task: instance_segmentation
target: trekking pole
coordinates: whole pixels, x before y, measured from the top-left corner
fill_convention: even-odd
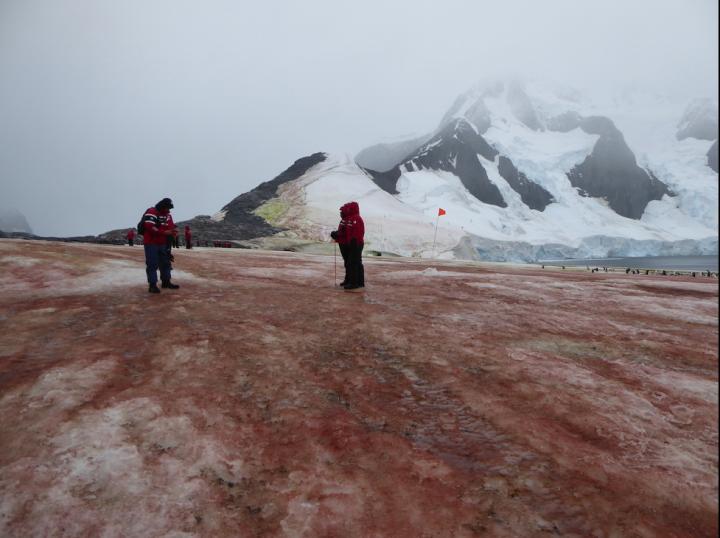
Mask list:
[[[333,242],[334,248],[334,286],[337,286],[337,244],[334,240]]]

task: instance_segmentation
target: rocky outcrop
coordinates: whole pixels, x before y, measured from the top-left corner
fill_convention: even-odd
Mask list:
[[[195,238],[206,240],[242,240],[271,235],[283,231],[270,225],[262,218],[256,215],[254,211],[266,202],[276,196],[278,188],[285,183],[298,179],[312,167],[326,160],[326,154],[319,152],[299,159],[283,172],[272,180],[262,183],[250,191],[238,196],[222,208],[219,214],[215,217],[205,216],[199,216],[187,221],[179,222],[178,226],[190,225]]]
[[[574,167],[568,174],[569,180],[582,196],[602,198],[606,200],[611,208],[620,215],[634,219],[640,219],[648,203],[653,200],[659,200],[666,194],[672,194],[667,186],[647,171],[638,166],[634,154],[627,145],[622,134],[610,119],[600,116],[582,118],[580,126],[586,133],[600,135],[591,154],[580,164]]]
[[[410,139],[392,143],[382,143],[374,145],[364,149],[356,155],[355,162],[362,168],[380,172],[385,172],[392,169],[408,155],[428,140],[433,135],[427,134],[422,136]]]
[[[712,141],[718,139],[718,109],[716,104],[710,99],[698,99],[691,102],[686,109],[678,125],[678,130],[676,135],[678,140],[682,140],[686,138],[693,138]]]
[[[283,172],[272,180],[262,183],[250,191],[238,196],[226,205],[222,209],[216,216],[200,215],[189,220],[176,222],[181,231],[185,225],[189,225],[193,233],[193,238],[198,241],[233,240],[238,241],[273,235],[283,230],[270,225],[262,218],[253,212],[263,204],[276,196],[278,188],[285,183],[298,179],[311,168],[326,159],[326,154],[319,152],[299,159]],[[120,229],[107,232],[89,240],[91,242],[100,242],[121,243],[125,241],[127,229]]]
[[[393,195],[398,194],[397,188],[397,182],[401,174],[401,170],[399,166],[396,166],[385,172],[380,172],[370,169],[362,168],[371,177],[375,184],[383,190]]]
[[[707,154],[707,162],[708,166],[716,172],[718,172],[718,140],[716,140],[710,148]]]
[[[435,136],[401,164],[407,171],[427,169],[448,171],[458,176],[462,183],[472,195],[482,202],[501,207],[508,207],[496,185],[490,181],[486,171],[478,158],[478,154],[493,161],[498,152],[493,148],[487,142],[468,121],[461,119],[456,119],[449,124]]]
[[[499,156],[498,170],[500,174],[516,192],[520,195],[523,202],[532,209],[542,211],[554,200],[553,196],[545,189],[541,186],[527,178],[524,173],[520,172],[514,165],[510,159],[504,156]]]

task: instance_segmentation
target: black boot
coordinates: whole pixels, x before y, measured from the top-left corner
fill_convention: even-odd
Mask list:
[[[153,284],[149,286],[148,292],[150,293],[154,293],[158,294],[161,293],[160,289],[154,284]]]
[[[180,286],[172,283],[171,281],[163,281],[161,285],[162,288],[173,289],[179,289]]]

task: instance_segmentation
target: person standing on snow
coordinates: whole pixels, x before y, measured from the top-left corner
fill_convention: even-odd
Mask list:
[[[165,198],[152,207],[147,209],[143,217],[143,238],[146,266],[146,271],[150,293],[160,293],[157,284],[157,271],[160,270],[160,275],[163,288],[178,289],[179,286],[171,282],[171,253],[169,247],[169,243],[176,231],[169,211],[174,207],[170,198]]]
[[[131,228],[132,229],[129,229],[126,236],[128,243],[129,246],[134,246],[135,230]]]
[[[338,230],[330,232],[331,238],[337,242],[343,260],[343,264],[345,272],[343,279],[339,286],[344,288],[348,281],[348,245],[346,241],[345,230],[345,219],[347,216],[347,208],[348,204],[347,203],[340,207],[340,215],[341,219]]]
[[[192,234],[189,225],[185,225],[184,229],[184,233],[185,243],[186,249],[191,249],[192,247]]]
[[[343,206],[345,216],[341,221],[337,231],[330,235],[340,244],[346,246],[347,265],[346,272],[346,281],[343,287],[346,291],[362,291],[364,288],[364,268],[362,262],[362,252],[364,245],[364,223],[359,211],[359,206],[357,202],[351,202]]]

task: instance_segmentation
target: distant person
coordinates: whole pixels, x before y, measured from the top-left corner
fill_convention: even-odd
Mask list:
[[[341,221],[336,231],[331,236],[340,244],[345,244],[347,249],[347,262],[346,281],[343,287],[345,291],[362,291],[365,285],[364,278],[364,268],[362,262],[362,253],[364,246],[364,221],[360,215],[358,202],[351,202],[343,206],[345,209],[345,216]]]
[[[192,247],[192,234],[189,225],[185,225],[184,230],[184,236],[186,249],[191,249]]]
[[[157,285],[157,272],[159,268],[162,288],[176,289],[180,287],[171,282],[171,254],[169,244],[176,230],[169,211],[174,207],[170,198],[164,198],[153,207],[147,209],[143,217],[143,237],[146,265],[146,271],[150,293],[161,293]]]
[[[132,247],[133,245],[134,247],[134,241],[136,234],[135,230],[131,228],[131,229],[128,230],[126,237],[127,237],[128,245]]]
[[[166,242],[168,255],[171,265],[172,270],[172,264],[175,260],[171,250],[174,248],[178,248],[178,237],[177,226],[175,225],[171,214],[168,211],[167,215],[160,215],[161,224],[162,224],[170,229],[172,233],[166,237]]]
[[[341,220],[337,230],[331,232],[331,238],[337,242],[343,260],[344,272],[344,277],[339,286],[344,288],[348,281],[348,259],[349,249],[345,232],[345,220],[347,216],[347,208],[348,204],[345,204],[339,208]]]

